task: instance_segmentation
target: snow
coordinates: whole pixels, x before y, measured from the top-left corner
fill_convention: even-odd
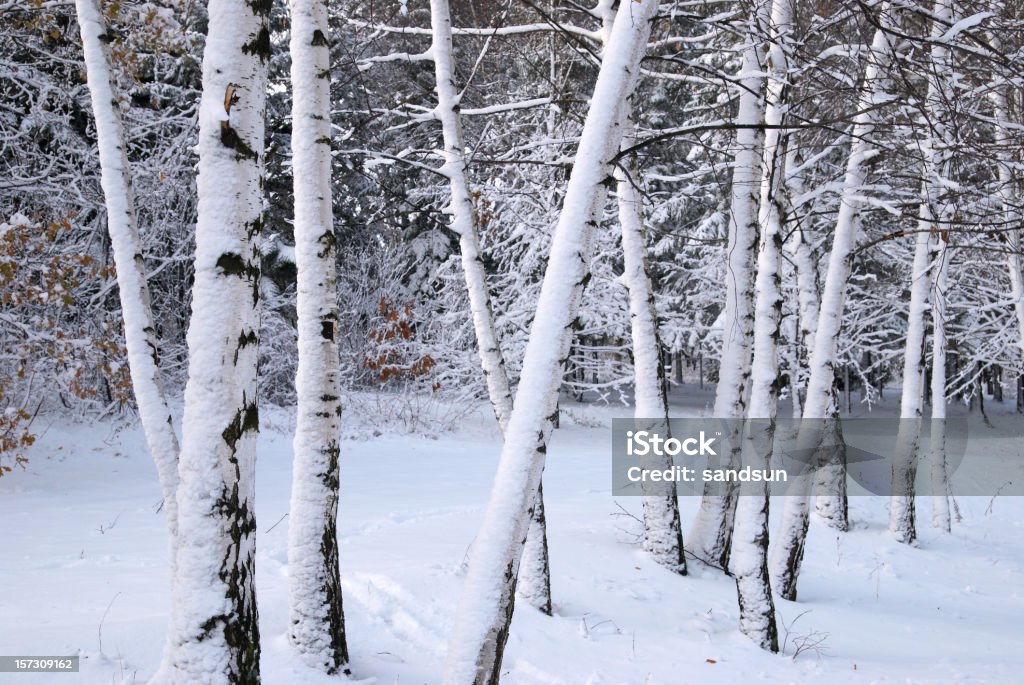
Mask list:
[[[935,40],[941,43],[951,42],[963,32],[979,25],[986,19],[995,16],[993,12],[980,12],[955,22],[944,34]]]
[[[685,673],[708,685],[754,682],[905,683],[1016,682],[1024,663],[1020,617],[1024,602],[1024,499],[999,497],[987,516],[988,498],[957,498],[963,519],[948,537],[927,526],[930,505],[920,501],[921,536],[916,549],[886,538],[886,499],[851,498],[852,531],[841,535],[813,520],[801,578],[800,603],[776,600],[785,655],[768,655],[738,632],[735,584],[719,573],[693,566],[689,577],[679,577],[653,563],[633,539],[640,527],[617,513],[616,502],[640,516],[641,497],[611,498],[609,439],[610,417],[628,415],[629,410],[572,406],[572,412],[601,427],[564,422],[554,435],[545,472],[555,616],[517,608],[505,659],[504,685],[677,684]],[[30,452],[28,469],[0,479],[0,517],[5,523],[5,552],[0,561],[6,591],[0,595],[0,642],[8,654],[82,654],[82,674],[59,680],[85,685],[144,683],[159,665],[168,609],[168,545],[162,512],[155,511],[161,494],[140,430],[106,423],[76,424],[46,416],[38,418],[42,436]],[[487,406],[457,431],[434,440],[388,434],[343,445],[340,535],[343,586],[354,683],[437,685],[462,579],[461,566],[483,511],[502,443]],[[291,452],[290,417],[266,410],[257,477],[258,528],[256,573],[263,640],[263,682],[315,685],[348,681],[308,669],[287,645],[288,601],[287,532]],[[796,639],[826,632],[825,653],[793,655]],[[18,675],[17,684],[53,684],[53,675]],[[698,498],[680,500],[684,520],[693,520]],[[687,404],[703,407],[709,396],[693,394]],[[694,414],[676,406],[672,415]]]

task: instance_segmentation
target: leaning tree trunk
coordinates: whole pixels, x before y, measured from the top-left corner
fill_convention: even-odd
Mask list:
[[[816,431],[819,421],[827,418],[845,299],[851,268],[850,260],[856,239],[858,215],[862,204],[858,198],[867,175],[866,163],[872,156],[871,136],[874,126],[874,115],[879,93],[878,83],[891,54],[889,35],[885,28],[888,22],[889,3],[881,4],[881,19],[883,27],[875,32],[852,130],[851,143],[840,200],[840,204],[819,312],[810,364],[810,373],[803,415],[804,420],[812,419]],[[796,585],[802,561],[809,520],[809,493],[805,491],[786,497],[775,545],[771,554],[770,567],[776,591],[785,599],[796,600]],[[807,442],[798,438],[798,445]]]
[[[925,103],[925,120],[935,129],[928,132],[925,144],[921,190],[920,216],[913,268],[904,364],[900,427],[893,463],[892,494],[890,509],[889,531],[899,542],[910,543],[916,538],[914,481],[916,476],[921,415],[923,411],[924,340],[925,316],[929,291],[933,281],[930,275],[931,237],[949,230],[940,226],[945,218],[940,195],[945,192],[941,179],[945,175],[949,155],[942,149],[950,142],[940,114],[950,94],[944,92],[942,80],[948,77],[949,49],[936,39],[931,51],[932,66]],[[948,2],[940,0],[935,3],[935,17],[932,28],[932,38],[937,39],[946,32],[953,19],[952,9]]]
[[[580,296],[586,282],[596,210],[606,195],[605,179],[613,174],[609,163],[622,140],[621,117],[630,102],[658,3],[652,0],[621,4],[602,64],[580,140],[563,207],[553,235],[549,259],[525,356],[515,407],[510,418],[494,487],[471,558],[449,645],[443,682],[447,685],[495,685],[500,679],[501,663],[513,611],[516,576],[546,455],[537,448],[545,426],[555,410],[563,363],[568,351]]]
[[[634,368],[635,419],[668,419],[667,386],[660,354],[661,346],[658,331],[654,294],[646,264],[646,246],[642,206],[643,198],[638,188],[639,172],[634,154],[615,168],[616,191],[621,229],[624,267],[623,279],[628,289]],[[686,575],[686,566],[675,482],[669,482],[666,493],[646,495],[643,500],[644,524],[644,548],[657,563],[680,575]],[[635,125],[627,114],[623,147],[627,148],[635,142]],[[672,468],[672,458],[666,455],[654,468]]]
[[[495,323],[480,246],[479,232],[466,172],[465,146],[459,111],[459,96],[455,87],[450,9],[448,0],[430,0],[433,39],[431,54],[434,62],[438,105],[435,113],[442,125],[445,163],[441,170],[449,180],[451,195],[450,212],[452,229],[459,237],[461,258],[479,354],[491,405],[503,434],[506,430],[513,405],[513,396]],[[520,595],[543,613],[551,615],[550,574],[542,487],[538,485],[537,494],[520,573]],[[537,447],[544,452],[552,427],[548,424]]]
[[[116,270],[129,369],[140,420],[150,453],[154,461],[163,494],[164,510],[170,535],[170,567],[172,582],[176,575],[178,532],[177,495],[179,446],[158,365],[158,344],[136,215],[130,168],[126,153],[123,124],[106,46],[109,42],[102,13],[94,0],[77,0],[76,5],[85,61],[87,78],[95,120],[101,170],[101,180],[107,212],[107,223]],[[155,681],[164,680],[174,643],[168,639],[160,671]]]
[[[174,685],[259,684],[260,643],[254,581],[255,521],[253,512],[255,447],[259,424],[256,391],[258,332],[259,256],[255,246],[263,221],[263,167],[265,100],[269,51],[269,3],[251,3],[238,0],[210,0],[209,25],[203,60],[203,89],[199,112],[198,212],[192,316],[188,333],[189,367],[179,471],[179,558],[173,610],[174,636],[178,643],[171,670]]]
[[[745,47],[740,73],[739,106],[736,121],[738,128],[736,139],[737,150],[733,168],[726,270],[726,297],[722,319],[722,347],[713,416],[722,419],[739,419],[745,415],[751,359],[753,283],[753,255],[757,242],[763,135],[762,128],[764,114],[762,65],[764,52],[758,40]],[[726,570],[728,566],[735,502],[735,486],[717,484],[706,486],[689,538],[693,555],[705,563]],[[734,464],[739,458],[735,452],[727,457]],[[739,439],[730,442],[738,446]]]
[[[786,55],[783,42],[791,24],[790,0],[775,0],[761,11],[767,13],[771,41],[768,54],[771,66],[766,91],[764,118],[766,128],[761,169],[759,215],[760,233],[754,289],[755,294],[752,367],[748,419],[776,419],[779,382],[779,355],[778,342],[781,332],[782,296],[781,288],[782,212],[780,207],[786,143],[780,127],[783,123],[788,78]],[[739,629],[762,648],[774,652],[779,651],[778,634],[767,564],[768,546],[769,487],[766,482],[742,490],[737,501],[729,568],[736,581],[740,613]],[[774,444],[774,428],[748,422],[744,436],[744,465],[765,470],[769,468]],[[749,37],[752,44],[759,41],[764,15],[755,18]]]
[[[307,665],[330,674],[344,669],[348,661],[339,567],[339,553],[336,526],[339,492],[339,438],[341,407],[339,396],[338,311],[336,277],[336,244],[332,213],[331,180],[331,148],[330,56],[327,0],[291,0],[292,149],[295,212],[294,229],[297,293],[298,364],[296,378],[297,412],[289,525],[289,640]]]

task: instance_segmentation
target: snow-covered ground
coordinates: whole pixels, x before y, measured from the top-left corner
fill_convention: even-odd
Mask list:
[[[738,632],[735,589],[731,579],[693,564],[688,578],[675,577],[650,562],[635,543],[638,523],[621,510],[640,515],[639,498],[611,498],[611,418],[630,416],[629,408],[570,406],[552,440],[545,479],[555,617],[547,617],[523,605],[516,610],[501,682],[511,685],[580,684],[622,685],[699,683],[1021,683],[1024,661],[1024,498],[957,498],[962,519],[949,537],[928,528],[928,502],[919,505],[921,540],[916,549],[898,545],[885,535],[887,502],[879,498],[851,498],[852,532],[840,535],[813,523],[797,603],[778,601],[785,655],[765,654]],[[161,655],[168,610],[167,542],[155,472],[138,428],[107,423],[77,424],[42,416],[35,425],[42,433],[27,468],[0,479],[0,540],[0,654],[82,655],[80,674],[0,674],[0,683],[142,683],[155,671]],[[482,410],[462,423],[458,431],[430,438],[363,432],[343,443],[342,505],[339,524],[345,607],[354,681],[384,685],[438,684],[467,551],[477,530],[501,447],[495,421]],[[286,644],[287,596],[286,515],[289,501],[291,440],[287,415],[266,411],[259,452],[257,581],[263,644],[262,669],[267,685],[338,683],[301,666]],[[690,410],[710,403],[710,395],[688,393]],[[683,498],[684,531],[699,502]],[[795,655],[796,648],[821,641],[818,647]]]

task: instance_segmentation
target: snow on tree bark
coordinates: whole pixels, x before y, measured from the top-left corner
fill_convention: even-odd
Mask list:
[[[339,491],[339,435],[341,414],[337,328],[336,244],[332,212],[331,179],[331,119],[328,9],[327,0],[292,0],[290,4],[291,31],[292,133],[291,139],[295,205],[294,228],[297,298],[298,360],[296,377],[297,417],[295,436],[288,553],[290,608],[288,638],[307,665],[330,674],[343,670],[348,662],[336,531]]]
[[[874,110],[885,100],[878,83],[892,52],[887,31],[889,4],[883,1],[878,9],[882,27],[874,33],[851,135],[851,145],[841,191],[840,205],[823,289],[810,364],[810,374],[802,419],[827,419],[834,378],[834,368],[846,293],[851,270],[850,259],[855,243],[862,200],[858,197],[867,176],[867,163],[875,154],[870,140],[874,125]],[[784,498],[785,503],[770,560],[773,588],[785,599],[794,600],[809,522],[809,493],[805,491]]]
[[[929,117],[935,128],[929,134],[932,139],[927,149],[933,167],[925,178],[930,186],[923,186],[927,193],[922,197],[922,206],[933,203],[937,215],[933,235],[935,248],[931,289],[932,349],[930,450],[932,497],[932,526],[946,532],[950,532],[949,486],[945,449],[947,336],[946,323],[946,296],[948,284],[950,220],[952,212],[950,203],[940,196],[945,192],[942,184],[949,171],[951,157],[950,148],[956,143],[951,137],[949,127],[941,114],[943,104],[951,95],[948,91],[949,84],[956,81],[949,47],[939,39],[931,45],[931,68],[926,106],[930,110]],[[955,18],[951,0],[935,0],[932,33],[934,38],[941,37]]]
[[[763,138],[762,126],[764,113],[763,88],[763,49],[758,39],[745,46],[739,77],[739,99],[735,156],[732,177],[726,271],[726,297],[723,314],[722,347],[713,416],[725,419],[743,418],[746,410],[752,351],[753,256],[758,238],[758,209]],[[714,484],[706,487],[688,539],[695,557],[711,565],[727,570],[736,500],[734,484]],[[727,457],[732,465],[738,461],[738,454],[734,452]]]
[[[460,252],[480,360],[491,405],[502,432],[506,433],[513,406],[513,395],[494,319],[492,304],[481,253],[476,214],[466,173],[465,145],[459,109],[459,97],[454,80],[451,15],[448,0],[431,0],[431,21],[433,38],[431,53],[434,63],[438,103],[435,114],[442,124],[445,163],[441,170],[449,180],[451,199],[448,211],[451,216],[451,228],[459,236]],[[551,615],[550,573],[542,489],[538,484],[535,504],[520,569],[520,595],[536,608]],[[547,425],[537,449],[544,451],[552,429]]]
[[[203,59],[203,89],[199,112],[198,212],[192,316],[188,332],[189,366],[179,472],[179,542],[178,576],[174,585],[173,630],[177,641],[170,678],[175,685],[259,684],[260,641],[253,572],[255,547],[254,488],[255,446],[259,425],[256,390],[258,332],[259,264],[256,241],[262,227],[265,100],[270,42],[268,22],[271,3],[236,0],[210,0],[207,39]]]
[[[892,477],[892,494],[890,501],[889,531],[899,542],[911,543],[916,537],[914,518],[914,482],[921,424],[923,397],[925,314],[928,304],[928,294],[930,283],[930,231],[933,227],[929,217],[925,216],[919,224],[911,273],[910,298],[903,365],[900,424],[893,456]]]
[[[948,287],[948,274],[949,258],[947,248],[948,237],[940,233],[938,240],[938,252],[934,269],[932,304],[931,312],[933,325],[932,350],[933,366],[931,380],[931,398],[932,408],[930,432],[931,483],[932,489],[932,526],[948,533],[951,529],[951,521],[949,501],[949,484],[945,448],[947,338],[946,327],[946,294]]]
[[[554,231],[548,263],[525,356],[515,405],[508,427],[492,495],[472,554],[449,645],[443,682],[447,685],[494,685],[499,681],[501,662],[511,620],[518,567],[546,455],[537,449],[545,426],[556,409],[562,366],[569,347],[580,295],[588,277],[587,266],[595,222],[595,209],[606,195],[606,180],[613,174],[609,163],[622,139],[621,117],[632,95],[658,3],[654,0],[621,4],[597,80],[570,177],[561,214]]]
[[[666,380],[660,356],[661,345],[658,330],[654,294],[647,268],[645,233],[643,219],[643,199],[638,187],[640,177],[634,154],[615,167],[616,193],[621,230],[624,268],[623,279],[628,290],[634,373],[635,419],[668,419]],[[645,496],[643,500],[644,522],[644,548],[657,563],[681,575],[687,574],[678,504],[674,483],[669,483],[668,494]],[[627,113],[622,147],[627,148],[635,143],[635,124]],[[664,456],[653,468],[672,468],[672,457]]]
[[[123,124],[106,45],[109,41],[103,16],[95,0],[76,0],[76,9],[83,47],[87,79],[94,115],[109,233],[116,270],[129,367],[141,425],[160,481],[170,540],[170,566],[172,582],[176,576],[178,532],[177,495],[179,446],[159,369],[158,342],[140,241],[130,167],[126,152]],[[173,644],[169,638],[158,680],[164,679]]]
[[[784,42],[791,23],[790,0],[775,0],[761,7],[749,39],[755,43],[762,27],[767,24],[770,42],[767,56],[769,66],[764,111],[765,134],[762,157],[758,216],[760,228],[754,289],[755,295],[750,396],[747,417],[751,419],[776,419],[779,383],[779,343],[782,308],[781,276],[782,224],[781,196],[786,142],[780,128],[784,121],[788,73]],[[769,540],[768,528],[769,500],[768,483],[763,483],[738,496],[729,562],[730,570],[736,581],[740,612],[739,629],[765,650],[778,652],[778,634],[767,564]],[[750,423],[744,436],[744,464],[763,469],[769,468],[772,453],[774,430],[769,428],[761,436],[762,425]]]
[[[906,342],[900,415],[902,419],[894,456],[889,531],[899,542],[910,543],[916,538],[914,481],[916,475],[924,394],[923,379],[925,368],[924,351],[925,321],[929,292],[933,284],[938,285],[938,274],[931,276],[932,237],[948,233],[948,227],[944,228],[945,212],[941,207],[942,177],[946,174],[948,154],[942,149],[951,141],[946,140],[948,133],[942,123],[941,107],[948,96],[941,81],[949,77],[949,49],[936,39],[931,51],[932,74],[929,80],[925,103],[926,117],[933,127],[927,134],[924,149],[918,231],[913,266]],[[953,18],[952,7],[940,0],[935,5],[935,17],[932,28],[932,36],[937,39],[944,34]],[[944,393],[944,368],[941,373]]]

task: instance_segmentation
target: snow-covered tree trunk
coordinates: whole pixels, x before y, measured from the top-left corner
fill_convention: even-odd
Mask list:
[[[829,258],[810,363],[810,373],[803,414],[804,419],[827,419],[834,377],[834,369],[846,293],[851,270],[850,259],[855,243],[862,200],[858,199],[867,175],[866,163],[876,154],[870,140],[874,125],[874,110],[880,103],[882,93],[877,84],[891,53],[889,36],[884,27],[888,24],[889,5],[884,1],[880,6],[880,20],[883,26],[874,35],[851,133],[851,145],[842,187],[840,205]],[[786,496],[775,545],[771,554],[770,567],[775,591],[788,600],[796,600],[796,585],[802,560],[809,521],[809,492]]]
[[[930,285],[930,242],[932,222],[925,217],[919,224],[911,270],[910,298],[904,351],[900,415],[901,419],[893,456],[892,491],[890,510],[889,531],[901,542],[910,542],[915,538],[913,490],[923,398],[925,314],[928,304],[928,293]],[[922,210],[930,213],[928,206],[924,203]]]
[[[932,351],[931,402],[932,406],[930,434],[931,481],[932,489],[932,526],[946,532],[951,532],[951,521],[949,499],[949,486],[945,448],[946,394],[947,337],[946,328],[946,294],[948,287],[948,234],[940,232],[938,239],[938,253],[935,259],[931,313],[933,325]]]
[[[778,341],[781,333],[782,293],[781,289],[782,217],[780,206],[786,142],[780,129],[784,119],[788,74],[784,42],[791,20],[790,0],[775,0],[767,5],[769,41],[769,67],[764,113],[765,133],[761,171],[758,217],[760,228],[754,289],[755,293],[750,397],[747,418],[775,420],[777,414],[778,389],[780,385]],[[778,652],[778,635],[767,564],[769,541],[768,525],[769,491],[767,482],[744,489],[737,500],[729,568],[736,581],[740,612],[739,629],[765,650]],[[759,424],[749,424],[744,439],[744,464],[753,468],[768,469],[772,455],[774,430]],[[760,32],[749,37],[752,42],[758,39]]]
[[[605,180],[613,175],[609,163],[622,139],[621,116],[629,104],[658,4],[655,0],[644,0],[621,4],[604,56],[577,151],[562,210],[553,235],[549,258],[525,355],[514,409],[510,419],[493,490],[471,557],[449,644],[443,682],[447,685],[494,685],[499,681],[501,662],[512,616],[517,573],[546,454],[538,449],[538,442],[556,407],[564,360],[568,352],[579,299],[587,279],[596,208],[606,196]]]
[[[159,369],[158,343],[137,222],[130,168],[126,153],[123,124],[106,46],[109,41],[103,16],[95,0],[76,0],[76,9],[83,45],[87,79],[95,120],[101,170],[101,180],[107,211],[107,223],[116,270],[129,368],[141,425],[160,480],[170,541],[170,568],[172,583],[177,573],[178,518],[177,495],[179,446]],[[169,635],[158,681],[165,679],[173,643]]]
[[[618,214],[621,228],[624,267],[623,280],[628,290],[634,371],[635,419],[668,419],[666,380],[660,356],[661,345],[658,330],[654,294],[647,269],[646,246],[643,213],[643,198],[638,186],[640,176],[635,157],[631,155],[615,168]],[[677,496],[674,483],[670,483],[668,494],[645,496],[643,500],[644,522],[644,548],[658,564],[685,576],[686,568]],[[633,118],[627,114],[622,147],[627,148],[636,142]],[[673,458],[666,456],[654,468],[671,468]]]
[[[892,494],[890,509],[889,531],[899,542],[910,543],[916,538],[914,482],[916,475],[920,435],[920,419],[923,415],[925,311],[928,307],[928,296],[933,280],[931,273],[931,238],[946,229],[940,197],[944,190],[941,177],[948,171],[945,160],[948,156],[940,149],[948,144],[941,114],[947,96],[940,81],[948,77],[949,49],[940,41],[935,41],[931,51],[931,75],[924,104],[931,127],[925,142],[917,240],[911,276],[911,294],[908,313],[908,325],[904,355],[903,383],[901,401],[901,422],[893,459]],[[932,29],[932,38],[939,38],[947,31],[953,17],[951,5],[944,0],[935,2],[935,18]]]
[[[290,0],[291,33],[290,38],[292,101],[292,159],[294,186],[294,233],[297,280],[297,309],[298,359],[296,376],[297,420],[293,446],[294,453],[292,488],[289,516],[289,640],[307,665],[330,674],[344,669],[348,661],[339,567],[339,553],[336,529],[339,491],[340,413],[336,257],[331,188],[331,119],[328,8],[326,0]]]
[[[448,0],[430,0],[433,41],[431,51],[434,64],[438,102],[435,114],[442,124],[444,163],[442,171],[449,180],[451,200],[448,210],[451,216],[451,228],[459,237],[461,259],[479,355],[491,405],[502,432],[506,432],[513,405],[513,396],[495,323],[486,274],[481,254],[479,232],[466,172],[465,146],[459,110],[459,95],[455,84],[450,7]],[[520,595],[533,606],[550,615],[552,611],[550,589],[550,573],[542,489],[539,484],[520,573]],[[552,426],[546,426],[538,450],[545,450]]]
[[[764,112],[762,64],[764,57],[760,39],[752,40],[745,46],[739,78],[739,103],[736,121],[738,127],[731,190],[729,231],[727,243],[726,297],[722,319],[722,347],[713,416],[724,419],[742,419],[746,410],[751,358],[753,279],[753,255],[757,242],[763,132],[758,128],[763,122]],[[727,570],[735,505],[735,487],[726,483],[723,493],[719,484],[706,488],[688,538],[693,554],[706,563]],[[728,455],[731,464],[738,461],[738,453]]]
[[[1001,205],[1006,226],[1019,226],[1018,204],[1016,180],[1012,167],[1012,154],[1015,144],[1009,132],[1010,124],[1010,113],[1007,91],[1008,87],[1000,84],[993,93],[995,116],[997,124],[995,128],[995,142],[999,151],[998,172]],[[1024,246],[1021,229],[1017,228],[1006,232],[1010,249],[1007,258],[1007,266],[1011,288],[1019,350],[1019,354],[1024,358],[1024,261],[1021,251]]]
[[[796,225],[784,245],[788,260],[792,265],[796,283],[796,299],[797,327],[795,339],[798,350],[796,357],[797,363],[790,375],[792,387],[793,417],[800,419],[806,394],[806,370],[816,331],[819,305],[817,262],[814,258],[809,236],[805,235],[803,227]],[[795,200],[805,190],[798,174],[798,161],[797,146],[792,145],[787,148],[785,167],[786,171],[785,180],[788,199],[787,206],[790,211],[795,210]]]
[[[260,643],[254,581],[255,521],[253,509],[255,446],[259,425],[256,391],[258,333],[259,257],[255,245],[263,223],[263,157],[267,64],[270,50],[269,3],[250,3],[239,0],[210,0],[207,39],[203,59],[203,90],[199,113],[198,213],[192,315],[188,333],[189,365],[179,471],[179,557],[173,609],[173,632],[178,645],[173,655],[172,682],[176,685],[259,684]]]

